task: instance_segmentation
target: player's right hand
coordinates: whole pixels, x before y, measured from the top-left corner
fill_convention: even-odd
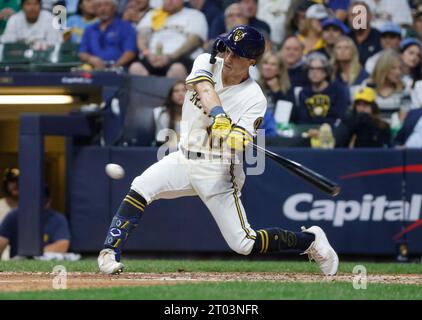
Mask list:
[[[225,114],[220,114],[215,117],[211,127],[211,133],[213,137],[218,138],[223,138],[227,137],[231,130],[232,126],[231,119],[224,113]]]

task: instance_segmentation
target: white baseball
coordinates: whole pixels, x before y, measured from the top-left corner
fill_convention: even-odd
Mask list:
[[[105,170],[107,174],[110,178],[118,180],[123,178],[125,174],[125,172],[123,168],[120,165],[112,163],[110,163],[106,165]]]

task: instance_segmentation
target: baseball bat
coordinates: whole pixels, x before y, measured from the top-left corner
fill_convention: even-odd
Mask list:
[[[250,143],[254,149],[263,153],[268,157],[275,161],[282,166],[295,175],[305,180],[323,192],[331,196],[335,197],[340,193],[341,189],[339,185],[318,173],[298,163],[287,158],[272,152],[253,143]]]

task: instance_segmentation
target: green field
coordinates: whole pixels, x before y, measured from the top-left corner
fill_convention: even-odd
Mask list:
[[[203,282],[147,286],[79,289],[15,292],[0,292],[0,299],[148,299],[228,299],[232,300],[243,299],[375,299],[422,299],[422,285],[410,284],[399,284],[369,283],[366,290],[355,290],[351,282],[343,281],[322,281],[311,283],[299,282],[253,281]],[[319,270],[316,264],[304,261],[273,261],[227,260],[125,260],[126,273],[140,272],[145,273],[210,272],[227,273],[231,272],[242,273],[266,272],[277,273],[289,273],[293,275],[308,274],[319,274]],[[28,260],[26,261],[14,261],[0,262],[0,281],[2,274],[9,272],[51,272],[54,266],[58,264],[65,266],[68,272],[97,272],[97,265],[95,260],[85,260],[74,262],[47,262]],[[369,275],[420,275],[419,280],[422,276],[422,263],[409,263],[403,264],[391,263],[346,262],[340,265],[339,275],[351,275],[354,267],[358,265],[364,265]]]

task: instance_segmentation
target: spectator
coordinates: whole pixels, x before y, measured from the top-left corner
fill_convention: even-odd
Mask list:
[[[223,29],[219,18],[215,21],[213,23],[210,28],[209,36],[209,40],[204,47],[205,49],[209,51],[213,44],[215,40],[218,36],[231,30],[235,27],[241,25],[248,25],[248,19],[242,6],[238,3],[233,3],[227,7],[224,13]]]
[[[70,41],[74,43],[80,43],[84,32],[86,28],[97,21],[96,17],[95,12],[94,0],[79,0],[77,11],[76,15],[72,15],[67,21],[67,26],[70,30],[68,35],[67,33],[66,36],[70,37]]]
[[[132,23],[132,24],[135,29],[145,15],[152,9],[149,4],[149,0],[130,0],[126,5],[122,16],[122,20]]]
[[[68,251],[70,244],[70,234],[67,221],[64,215],[53,210],[50,206],[51,202],[48,189],[46,187],[46,198],[42,217],[43,239],[44,252],[66,253]],[[0,256],[9,243],[11,248],[10,254],[12,258],[17,255],[18,241],[18,219],[19,209],[14,209],[9,213],[0,226]]]
[[[332,10],[336,18],[344,23],[347,19],[347,11],[350,4],[350,0],[326,0],[325,2],[328,8]]]
[[[180,134],[180,125],[182,112],[182,108],[186,92],[185,81],[177,80],[171,88],[167,97],[163,105],[158,107],[154,108],[154,115],[156,135],[156,141],[158,145],[167,142],[169,147],[176,148],[177,146]]]
[[[5,0],[0,3],[0,37],[3,32],[5,28],[7,22],[10,17],[20,9],[20,0]]]
[[[324,54],[330,59],[333,57],[334,46],[338,41],[341,37],[347,35],[350,31],[346,25],[338,19],[334,18],[327,18],[322,23],[323,32],[322,30],[322,39],[324,40],[325,46],[321,49],[319,51]]]
[[[422,79],[421,70],[422,70],[421,57],[421,49],[422,51],[421,42],[414,38],[407,38],[400,43],[400,50],[403,72],[403,80],[405,84],[406,89],[410,91],[414,88],[416,82]]]
[[[413,24],[413,28],[409,28],[407,31],[406,37],[409,37],[416,38],[421,41],[422,41],[422,2],[417,8],[414,15]]]
[[[243,8],[246,15],[249,21],[248,20],[248,25],[253,27],[259,31],[264,35],[267,40],[270,40],[271,34],[271,30],[268,24],[264,21],[260,20],[256,18],[258,7],[258,0],[239,0],[239,2]]]
[[[299,31],[297,38],[301,41],[304,46],[304,54],[306,55],[313,51],[317,51],[321,49],[325,46],[324,40],[322,38],[322,27],[321,23],[324,19],[328,18],[328,13],[323,5],[315,4],[308,8],[305,15],[306,19],[302,30]]]
[[[348,16],[348,20],[349,26],[352,30],[351,35],[350,35],[356,44],[358,48],[361,66],[365,66],[367,59],[372,56],[381,50],[380,37],[380,32],[377,30],[371,27],[372,14],[368,6],[365,2],[359,1],[355,1],[349,6]],[[363,6],[366,11],[366,23],[362,26],[355,22],[359,21],[361,12],[357,6]]]
[[[207,38],[208,30],[206,19],[204,15],[199,11],[191,8],[185,8],[183,0],[164,0],[162,8],[150,11],[141,21],[137,28],[138,32],[138,45],[141,55],[141,60],[132,64],[130,68],[130,73],[145,76],[150,74],[185,79],[187,75],[187,70],[190,70],[193,64],[193,59],[202,52],[201,46]]]
[[[79,55],[81,60],[89,64],[98,70],[102,70],[108,67],[123,67],[128,65],[136,56],[136,33],[130,23],[126,22],[115,16],[117,0],[95,0],[96,12],[99,21],[92,25],[86,28],[81,41]]]
[[[195,9],[200,11],[205,15],[209,28],[213,23],[213,22],[218,20],[218,16],[219,17],[223,15],[223,13],[222,9],[218,6],[214,0],[189,0],[190,6]]]
[[[246,19],[243,23],[236,25],[247,25],[251,26],[255,28],[264,34],[266,40],[270,40],[270,28],[267,23],[256,18],[257,8],[257,0],[239,0],[238,4],[235,3],[226,8],[224,15],[220,15],[213,23],[210,27],[210,31],[209,36],[210,39],[216,39],[220,35],[227,32],[231,28],[225,23],[228,18],[233,22]],[[234,17],[229,18],[228,14],[236,14],[238,17],[232,16]]]
[[[303,68],[303,55],[304,47],[302,43],[295,36],[291,36],[285,39],[280,52],[284,65],[286,65],[291,85],[293,88],[298,87],[302,87],[309,83],[308,78]]]
[[[312,0],[300,0],[298,1],[293,1],[290,6],[287,14],[286,21],[286,32],[287,36],[297,35],[297,33],[302,33],[305,28],[306,20],[306,12],[309,7],[315,4]]]
[[[391,127],[394,129],[400,124],[400,120],[404,117],[405,113],[410,107],[410,100],[409,93],[405,91],[405,87],[402,78],[401,62],[400,55],[392,49],[388,49],[382,54],[377,63],[369,81],[369,84],[375,88],[377,95],[377,99],[376,101],[381,111],[381,115],[383,119],[390,123]]]
[[[279,55],[269,52],[264,54],[259,67],[260,75],[261,76],[258,82],[267,98],[267,108],[261,128],[261,129],[265,129],[265,133],[267,137],[277,136],[275,113],[278,106],[278,102],[281,101],[287,102],[292,108],[293,104],[293,97],[290,89],[291,87],[288,75],[287,68]],[[290,115],[286,116],[288,122]]]
[[[408,0],[360,0],[367,4],[373,14],[373,18],[371,21],[372,27],[379,29],[386,23],[391,21],[400,26],[405,27],[412,25],[412,17],[410,8]]]
[[[349,97],[353,97],[356,90],[358,86],[362,84],[365,80],[369,78],[369,75],[360,64],[359,61],[358,51],[356,46],[354,42],[349,37],[343,36],[335,43],[334,53],[332,61],[333,69],[333,79],[342,84],[350,89],[350,93]]]
[[[412,148],[418,148],[418,149],[422,148],[422,108],[418,108],[416,109],[410,110],[405,119],[403,125],[397,134],[395,138],[395,145],[403,147]]]
[[[377,61],[382,54],[383,50],[392,49],[398,52],[400,47],[401,35],[401,28],[397,25],[393,23],[386,23],[380,30],[381,35],[380,42],[382,50],[369,58],[368,59],[365,65],[366,71],[371,74],[373,71]]]
[[[16,168],[8,168],[3,172],[2,186],[2,190],[5,198],[0,199],[0,225],[9,212],[18,207],[19,193],[19,170]],[[7,246],[0,255],[0,260],[9,260],[10,256],[10,246]]]
[[[258,7],[257,18],[263,21],[267,22],[270,27],[271,31],[271,35],[270,40],[277,46],[281,45],[282,41],[286,37],[285,28],[286,20],[288,11],[291,4],[295,0],[273,0],[271,1],[258,1]]]
[[[316,52],[311,54],[307,57],[305,65],[310,84],[305,86],[298,96],[298,100],[293,115],[293,122],[300,124],[318,124],[327,123],[332,124],[338,119],[343,119],[348,106],[348,96],[344,87],[336,82],[330,82],[331,68],[329,60],[321,53]]]
[[[18,184],[19,180],[19,170],[16,168],[8,168],[3,172],[2,190],[5,197],[0,199],[0,223],[10,211],[18,206],[19,194],[19,188]]]
[[[334,135],[336,142],[336,147],[341,148],[364,148],[387,147],[391,145],[391,131],[389,125],[380,118],[380,111],[376,103],[376,94],[373,89],[366,87],[359,90],[354,97],[353,108],[351,113],[347,115],[345,119],[335,126],[334,131]]]
[[[51,46],[62,43],[63,39],[61,32],[52,27],[53,17],[50,13],[41,9],[41,0],[22,0],[21,5],[22,10],[12,15],[7,22],[6,28],[2,37],[2,41],[6,43],[23,42],[34,45],[35,49],[43,49],[47,46]]]

